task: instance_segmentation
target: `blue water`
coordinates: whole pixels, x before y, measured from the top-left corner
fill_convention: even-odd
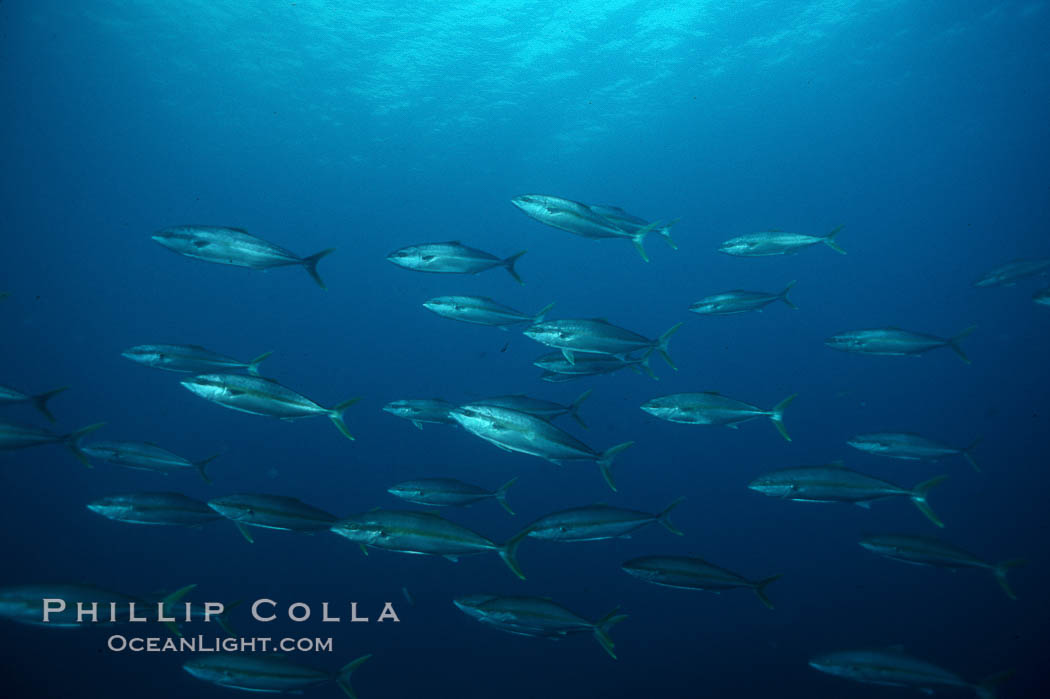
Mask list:
[[[360,697],[906,696],[907,690],[848,683],[810,670],[806,661],[819,651],[897,645],[972,679],[1015,668],[1001,697],[1038,696],[1046,651],[1046,478],[1048,310],[1029,299],[1047,278],[987,290],[971,286],[976,276],[1007,259],[1048,255],[1049,6],[1042,1],[686,3],[628,1],[398,3],[8,1],[0,3],[0,207],[5,219],[0,269],[1,383],[34,392],[70,385],[51,405],[63,431],[106,420],[98,438],[152,441],[195,460],[220,451],[210,487],[194,475],[168,477],[101,464],[87,470],[60,446],[2,453],[3,584],[82,581],[145,597],[196,582],[195,600],[359,601],[366,610],[397,603],[400,624],[255,623],[239,608],[233,622],[243,634],[332,636],[335,651],[296,659],[331,671],[364,652],[375,655],[352,679]],[[196,529],[133,526],[103,519],[83,507],[98,496],[144,490],[176,490],[201,499],[242,491],[285,493],[341,515],[399,503],[384,490],[398,480],[447,475],[494,488],[515,475],[512,519],[492,502],[442,513],[499,541],[547,511],[599,501],[653,512],[685,495],[674,517],[685,538],[652,526],[627,539],[574,545],[526,540],[518,555],[528,581],[517,581],[493,554],[447,560],[377,551],[366,557],[345,539],[259,530],[252,546],[225,522]],[[2,623],[0,633],[4,697],[230,697],[181,671],[186,655],[110,653],[105,629],[63,631]],[[987,573],[913,567],[876,557],[856,545],[864,532],[935,533],[904,498],[858,507],[778,501],[745,488],[763,470],[836,460],[903,485],[950,473],[930,497],[948,540],[994,561],[1027,556],[1029,565],[1010,574],[1020,600],[1007,600]],[[420,307],[431,295],[484,294],[530,313],[555,300],[554,318],[601,316],[652,337],[685,320],[670,346],[680,372],[653,359],[659,382],[629,372],[564,384],[544,384],[530,361],[547,350],[517,332],[453,323]],[[617,462],[615,495],[588,461],[564,466],[502,451],[452,426],[428,425],[421,431],[379,409],[391,399],[440,396],[454,402],[517,391],[566,402],[588,387],[595,391],[581,410],[590,430],[559,422],[596,449],[635,440]],[[291,423],[225,410],[184,391],[178,375],[137,366],[119,355],[132,344],[193,342],[244,359],[273,350],[263,372],[325,405],[363,396],[347,413],[353,444],[322,418]],[[459,613],[451,598],[472,593],[547,595],[592,620],[620,605],[629,618],[612,630],[620,660],[612,661],[586,633],[557,642],[500,633]],[[151,232],[180,222],[238,226],[303,255],[337,247],[320,265],[327,292],[296,267],[259,272],[179,258],[149,240]],[[621,206],[650,220],[676,218],[677,253],[652,236],[646,265],[626,241],[591,241],[543,226],[513,209],[508,199],[530,191]],[[619,570],[623,560],[655,553],[694,554],[753,578],[784,574],[768,591],[777,608],[769,612],[745,589],[718,595],[648,586]],[[658,422],[637,407],[658,394],[712,389],[766,407],[798,392],[786,418],[791,444],[762,419],[733,430]],[[472,278],[417,274],[385,262],[386,253],[408,244],[457,239],[504,257],[524,248],[521,288],[498,268]],[[973,324],[968,367],[944,349],[916,358],[854,356],[830,350],[821,341],[841,330],[892,325],[948,336]],[[931,464],[868,457],[845,446],[848,436],[877,430],[910,430],[959,446],[981,436],[976,474],[959,458]],[[770,228],[822,234],[841,224],[844,257],[821,245],[783,258],[740,259],[715,252],[724,238]],[[776,290],[795,278],[797,313],[777,303],[761,313],[719,318],[688,314],[698,297],[732,288]],[[2,420],[37,423],[31,407],[4,407]],[[339,696],[332,684],[308,695]]]

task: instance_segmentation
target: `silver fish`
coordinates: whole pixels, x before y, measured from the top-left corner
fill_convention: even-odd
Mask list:
[[[511,515],[515,514],[506,500],[507,491],[519,479],[515,477],[494,491],[489,491],[475,485],[451,478],[436,478],[418,479],[402,482],[388,488],[387,492],[409,502],[432,506],[466,506],[485,499],[494,499]]]
[[[589,205],[590,210],[612,222],[618,227],[630,234],[636,234],[645,229],[649,229],[661,236],[670,248],[674,250],[679,248],[671,236],[670,230],[680,219],[676,218],[653,228],[652,223],[629,213],[619,207],[604,205]]]
[[[511,203],[528,216],[542,223],[579,236],[592,239],[607,239],[624,238],[631,239],[644,261],[649,261],[643,245],[645,236],[661,224],[656,222],[638,226],[640,220],[620,210],[614,213],[610,207],[597,207],[614,214],[612,216],[603,215],[588,205],[559,197],[547,195],[528,194],[512,198]],[[670,239],[669,233],[665,236]]]
[[[910,688],[932,693],[934,688],[971,689],[979,699],[995,699],[997,685],[1006,680],[1013,672],[998,673],[976,684],[968,682],[956,674],[925,661],[910,657],[894,649],[881,650],[857,650],[841,651],[815,656],[808,664],[818,671],[862,683]]]
[[[403,248],[390,253],[386,259],[395,264],[410,270],[435,273],[476,274],[497,267],[503,267],[520,284],[525,284],[515,269],[515,263],[527,251],[521,251],[507,258],[502,259],[483,251],[465,246],[459,241],[447,241],[449,242],[420,244]]]
[[[654,380],[659,380],[652,370],[649,361],[653,350],[648,350],[639,357],[616,358],[610,355],[575,353],[571,364],[561,351],[544,354],[532,363],[536,366],[545,369],[546,373],[540,377],[545,381],[560,382],[588,376],[612,373],[626,368],[638,373],[644,373]]]
[[[1018,280],[1044,273],[1050,270],[1050,258],[1041,258],[1039,259],[1019,259],[1008,262],[995,268],[984,274],[974,282],[974,287],[989,287],[1003,285],[1014,285]]]
[[[804,248],[823,243],[840,254],[847,254],[834,239],[844,226],[839,226],[825,236],[817,236],[773,231],[748,234],[726,240],[719,246],[719,251],[729,255],[751,257],[793,254]]]
[[[558,465],[567,460],[595,460],[610,489],[616,490],[611,471],[613,461],[619,453],[631,446],[634,442],[626,442],[609,448],[602,452],[597,452],[568,433],[546,421],[529,414],[495,406],[477,405],[466,405],[452,411],[451,415],[464,429],[506,451],[528,454],[542,458]]]
[[[352,673],[372,655],[370,654],[357,658],[333,673],[298,664],[280,655],[218,653],[192,659],[183,664],[183,669],[193,677],[223,687],[255,692],[272,693],[301,693],[303,689],[333,682],[351,699],[358,699],[350,683]]]
[[[703,315],[724,315],[737,314],[752,311],[760,311],[766,306],[776,301],[780,301],[796,311],[798,307],[788,298],[788,294],[797,282],[792,280],[781,292],[773,294],[769,293],[743,290],[733,290],[705,297],[691,305],[689,311]]]
[[[765,593],[765,587],[783,576],[776,575],[760,580],[749,580],[733,572],[714,565],[700,558],[683,556],[643,556],[625,562],[622,567],[628,574],[652,584],[681,589],[705,590],[719,592],[723,590],[739,588],[749,588],[753,590],[764,605],[771,610],[774,606]]]
[[[457,424],[449,415],[450,411],[456,407],[453,403],[440,399],[404,399],[390,402],[383,407],[384,411],[401,418],[408,419],[419,429],[423,429],[422,423]]]
[[[72,628],[108,626],[130,622],[131,609],[129,605],[133,603],[137,606],[136,615],[141,616],[151,608],[156,611],[158,603],[91,585],[73,584],[31,584],[4,587],[0,587],[0,617],[14,622],[51,628]],[[188,585],[162,598],[159,603],[167,605],[176,603],[197,585]],[[44,622],[44,603],[46,599],[65,601],[65,608],[61,611],[49,611],[48,622]],[[83,621],[78,621],[78,602],[87,613]],[[97,605],[97,621],[91,621],[92,602]]]
[[[155,444],[146,442],[129,442],[101,441],[91,443],[81,448],[83,452],[93,458],[117,465],[133,469],[155,471],[167,474],[195,469],[206,482],[211,482],[205,470],[207,465],[222,454],[216,454],[199,461],[191,461],[162,448]]]
[[[956,336],[945,338],[906,330],[893,326],[882,328],[847,331],[832,336],[825,340],[826,345],[837,350],[859,354],[893,356],[917,355],[941,347],[948,347],[969,365],[970,361],[959,343],[975,330],[977,326],[971,326]]]
[[[540,597],[502,597],[478,594],[462,597],[453,601],[457,608],[478,621],[509,633],[520,635],[553,638],[561,638],[571,633],[591,632],[599,645],[615,660],[615,645],[608,634],[613,626],[627,618],[616,609],[596,621],[588,621],[549,599]]]
[[[981,471],[973,457],[972,452],[980,442],[979,438],[966,447],[958,448],[948,446],[914,433],[906,432],[883,432],[856,435],[846,442],[849,446],[867,453],[905,460],[936,461],[947,456],[960,455],[970,464],[975,471]]]
[[[205,373],[218,369],[232,370],[243,369],[254,375],[259,375],[259,364],[272,355],[272,351],[264,353],[248,362],[243,362],[207,349],[198,345],[165,345],[138,345],[122,352],[122,356],[139,364],[173,372]]]
[[[848,502],[867,508],[871,501],[894,496],[907,496],[924,515],[938,527],[944,526],[927,503],[927,493],[931,488],[947,479],[944,474],[923,482],[909,490],[880,479],[848,469],[838,463],[819,466],[806,466],[772,471],[753,480],[748,487],[765,495],[802,502]]]
[[[552,420],[562,415],[569,415],[583,427],[588,427],[578,412],[581,404],[591,395],[592,390],[587,390],[568,405],[564,405],[551,401],[535,398],[522,394],[502,396],[487,398],[472,402],[478,405],[487,405],[507,408],[532,415],[548,421]]]
[[[638,529],[657,522],[673,534],[683,535],[670,520],[670,512],[682,502],[685,498],[678,498],[659,513],[655,514],[600,504],[566,509],[541,517],[528,525],[529,536],[550,541],[569,542],[595,541],[627,536]]]
[[[30,403],[53,423],[56,419],[47,406],[47,402],[55,396],[67,390],[69,387],[63,387],[35,395],[31,395],[23,393],[15,389],[6,386],[0,385],[0,405],[5,405],[23,403]]]
[[[239,228],[202,225],[180,225],[161,230],[151,236],[155,242],[181,255],[209,262],[255,269],[268,269],[281,266],[302,265],[322,290],[326,287],[317,270],[317,264],[323,258],[333,252],[333,248],[302,258],[281,247],[250,234]]]
[[[779,432],[787,441],[792,441],[783,423],[784,411],[798,395],[793,394],[780,402],[769,411],[722,395],[716,392],[673,394],[649,400],[641,406],[642,410],[661,419],[679,423],[705,425],[723,425],[735,429],[739,423],[759,417],[768,417]]]
[[[328,416],[336,427],[347,439],[355,440],[343,421],[343,412],[361,398],[354,398],[344,401],[330,408],[323,407],[275,381],[261,377],[230,374],[206,374],[180,381],[182,385],[192,392],[205,399],[231,409],[252,414],[275,417],[285,420],[292,420],[320,415]]]
[[[886,535],[868,535],[859,542],[863,548],[885,557],[907,563],[946,568],[953,570],[964,568],[986,569],[992,573],[1007,596],[1011,599],[1018,599],[1005,578],[1008,569],[1026,564],[1025,559],[1014,559],[994,564],[983,560],[964,550],[935,538],[922,536],[888,534]]]
[[[236,494],[212,499],[206,504],[209,509],[233,522],[241,533],[249,542],[254,543],[254,539],[246,528],[248,526],[287,531],[312,532],[328,530],[338,518],[334,515],[292,497],[266,494]]]
[[[106,424],[100,422],[67,434],[57,434],[40,428],[9,423],[0,423],[0,451],[12,450],[50,444],[65,444],[81,462],[90,467],[90,463],[83,450],[81,442],[87,435]]]
[[[130,523],[154,525],[197,526],[221,518],[204,503],[179,493],[169,492],[145,492],[108,496],[95,500],[86,506],[89,510],[112,520]]]
[[[520,543],[529,533],[524,529],[501,546],[469,529],[431,513],[405,510],[377,510],[350,516],[331,525],[331,531],[358,543],[361,547],[372,547],[410,554],[437,555],[455,561],[462,555],[476,554],[491,551],[496,552],[517,577],[525,579],[516,559],[516,552]]]
[[[673,369],[678,370],[668,352],[668,342],[683,324],[677,323],[657,339],[650,339],[626,329],[614,325],[604,318],[589,319],[571,319],[543,322],[532,325],[523,332],[526,336],[540,343],[562,351],[565,358],[570,364],[575,364],[575,352],[610,355],[624,361],[628,360],[628,355],[636,351],[657,351]]]
[[[533,315],[526,314],[499,303],[489,297],[475,296],[442,296],[432,298],[423,303],[424,307],[440,316],[467,323],[498,327],[502,329],[515,324],[541,322],[549,311],[553,308],[554,303],[549,304]]]

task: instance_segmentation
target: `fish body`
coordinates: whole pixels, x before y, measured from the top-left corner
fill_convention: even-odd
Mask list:
[[[212,351],[198,345],[152,345],[148,344],[132,347],[121,353],[125,358],[140,364],[167,371],[203,374],[218,370],[248,370],[251,374],[258,375],[259,364],[270,356],[272,352],[265,353],[248,362],[244,362]]]
[[[465,527],[430,513],[405,510],[388,510],[378,509],[339,520],[330,527],[331,531],[365,546],[404,553],[443,556],[454,560],[459,556],[493,551],[498,553],[511,570],[520,578],[525,579],[514,557],[520,541],[527,535],[527,531],[523,531],[501,546]]]
[[[456,424],[449,414],[456,405],[441,399],[405,399],[390,402],[383,407],[384,411],[396,416],[409,420],[418,428],[422,430],[422,423]]]
[[[40,428],[10,423],[0,422],[0,451],[12,450],[52,444],[63,444],[69,448],[78,459],[86,465],[90,465],[81,444],[82,439],[106,423],[97,423],[68,434],[59,434]]]
[[[552,638],[561,638],[570,634],[588,632],[592,633],[605,651],[615,659],[614,645],[608,634],[610,628],[627,617],[616,610],[596,621],[588,621],[549,599],[541,597],[504,597],[488,595],[470,595],[454,600],[454,604],[463,612],[480,622],[512,634]]]
[[[976,684],[968,682],[955,673],[923,660],[910,657],[896,650],[858,650],[840,651],[817,656],[809,661],[809,665],[818,671],[861,683],[912,688],[932,693],[935,688],[966,689],[974,691],[980,699],[994,699],[996,685],[1007,678],[1008,673],[1001,673]]]
[[[82,451],[90,457],[109,463],[133,469],[155,471],[167,474],[196,470],[206,482],[209,480],[204,467],[220,455],[217,454],[200,461],[194,462],[173,453],[153,443],[136,442],[99,441],[82,446]]]
[[[248,526],[287,531],[312,532],[328,530],[338,518],[325,511],[288,496],[252,493],[231,495],[212,499],[206,504],[209,509],[235,523],[250,542],[252,538],[246,534],[242,526]]]
[[[678,247],[671,236],[670,229],[679,219],[673,219],[664,224],[655,227],[653,223],[629,213],[619,207],[604,205],[589,205],[590,210],[610,221],[619,228],[633,236],[643,232],[653,231],[662,237],[669,247],[677,251]]]
[[[526,251],[522,251],[503,260],[489,253],[463,245],[459,240],[440,243],[428,243],[406,247],[390,253],[386,259],[399,266],[415,271],[435,273],[462,274],[476,274],[497,267],[503,267],[520,284],[524,283],[515,270],[515,263]]]
[[[329,249],[305,258],[300,257],[281,247],[250,234],[240,228],[200,225],[182,225],[164,229],[151,236],[155,242],[181,255],[209,262],[255,269],[268,269],[276,267],[295,265],[302,265],[320,287],[326,287],[315,269],[319,260],[335,250]]]
[[[138,524],[196,526],[221,518],[205,504],[179,493],[169,492],[146,492],[107,496],[86,505],[89,510],[112,520]]]
[[[1021,279],[1047,272],[1050,268],[1050,258],[1042,258],[1038,259],[1019,259],[1008,262],[989,271],[975,281],[973,286],[980,287],[988,287],[1004,285],[1012,285]]]
[[[826,345],[837,350],[859,354],[890,356],[918,355],[931,350],[943,347],[951,348],[966,364],[971,363],[960,345],[961,340],[973,332],[976,326],[971,326],[957,336],[946,338],[910,331],[891,326],[892,327],[846,331],[832,336],[825,340]]]
[[[804,248],[823,243],[840,254],[846,254],[834,239],[843,227],[840,226],[825,236],[817,236],[776,231],[771,231],[748,234],[729,239],[721,244],[719,251],[728,255],[749,257],[770,256],[793,254]]]
[[[764,474],[751,482],[748,487],[765,495],[791,500],[809,502],[844,502],[865,505],[875,500],[895,496],[906,496],[937,526],[944,527],[927,503],[926,497],[929,489],[945,480],[948,476],[939,476],[919,484],[910,490],[871,476],[848,469],[838,464],[781,469]]]
[[[571,508],[546,515],[528,525],[529,536],[550,541],[570,542],[594,541],[626,536],[641,528],[654,523],[659,523],[671,532],[678,535],[683,534],[671,522],[669,518],[670,513],[683,499],[679,498],[662,511],[655,514],[600,504]]]
[[[651,352],[647,352],[640,356],[620,358],[602,354],[575,354],[571,363],[561,351],[544,354],[532,363],[546,372],[541,378],[546,381],[557,382],[589,376],[612,373],[627,368],[637,373],[642,370],[655,380],[656,376],[652,372],[649,362]],[[554,377],[564,377],[560,379]]]
[[[565,431],[542,419],[526,413],[495,406],[469,404],[453,410],[450,414],[464,429],[504,450],[532,455],[560,465],[562,461],[581,460],[592,460],[596,462],[610,487],[615,489],[611,473],[612,462],[616,455],[634,442],[629,442],[612,447],[603,452],[597,452]]]
[[[432,298],[423,303],[424,307],[440,316],[463,322],[504,328],[516,324],[541,322],[554,304],[550,304],[533,315],[526,314],[499,303],[489,297],[473,296],[442,296]]]
[[[641,405],[642,410],[661,419],[679,423],[702,425],[723,425],[736,428],[736,424],[759,417],[768,417],[786,440],[791,441],[783,422],[784,412],[798,394],[793,394],[779,403],[770,410],[765,410],[753,405],[713,392],[673,394],[652,399]]]
[[[617,326],[602,318],[590,319],[569,319],[544,322],[533,324],[523,332],[526,336],[540,343],[561,351],[570,364],[575,363],[575,352],[608,355],[625,361],[631,353],[638,351],[657,351],[672,368],[676,368],[668,353],[668,341],[683,323],[678,323],[657,339],[650,339],[634,332]]]
[[[356,398],[342,402],[331,408],[325,408],[275,381],[261,377],[235,374],[205,374],[180,381],[183,386],[200,397],[228,408],[242,412],[291,420],[322,415],[329,417],[342,434],[349,439],[354,439],[346,427],[342,415],[348,407],[360,399]]]
[[[363,656],[347,664],[336,673],[332,673],[298,664],[281,655],[271,654],[250,654],[216,653],[191,659],[183,664],[183,669],[193,677],[223,687],[261,693],[302,693],[302,690],[333,681],[352,699],[357,698],[350,684],[350,676],[370,655]]]
[[[765,587],[782,576],[778,575],[755,581],[749,580],[738,574],[710,563],[700,558],[684,556],[643,556],[625,562],[622,567],[625,572],[639,579],[657,585],[674,588],[712,591],[719,592],[723,590],[739,588],[749,588],[753,590],[764,605],[771,609],[773,605],[765,594]]]
[[[867,453],[904,460],[936,461],[949,456],[959,455],[966,459],[975,470],[979,469],[970,451],[977,446],[979,440],[964,448],[952,447],[914,433],[906,432],[883,432],[857,435],[846,442],[852,447]]]
[[[409,502],[432,506],[466,506],[487,499],[495,499],[510,514],[514,514],[506,500],[506,492],[518,479],[512,479],[495,491],[490,491],[473,484],[450,478],[427,478],[401,482],[390,487],[387,492]]]
[[[787,295],[796,283],[792,281],[780,293],[772,293],[742,290],[733,290],[708,296],[692,304],[689,310],[694,313],[705,315],[729,315],[761,310],[766,306],[776,301],[780,301],[797,311],[797,307],[790,301]]]
[[[569,405],[562,404],[521,394],[500,396],[474,401],[475,405],[486,405],[506,408],[526,413],[545,420],[550,421],[562,415],[570,415],[582,426],[586,428],[586,424],[579,415],[579,407],[590,395],[592,391],[588,389]]]
[[[956,546],[932,537],[891,534],[869,535],[861,539],[860,545],[867,550],[890,559],[912,564],[952,569],[970,568],[987,570],[993,574],[1007,596],[1012,599],[1018,599],[1007,581],[1006,573],[1009,569],[1024,564],[1024,559],[1015,559],[998,563],[988,562]]]

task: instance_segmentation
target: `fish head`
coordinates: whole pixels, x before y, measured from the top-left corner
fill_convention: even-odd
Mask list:
[[[254,513],[251,507],[245,503],[240,501],[236,496],[223,496],[211,500],[207,502],[208,507],[224,517],[233,521],[241,521],[250,519]]]
[[[511,199],[511,203],[520,210],[527,215],[534,218],[540,218],[556,212],[549,198],[543,195],[527,194],[515,197]]]
[[[400,266],[412,269],[417,269],[425,266],[427,262],[433,259],[433,255],[428,255],[423,252],[419,246],[411,246],[390,252],[385,259]]]
[[[571,333],[561,329],[555,323],[545,322],[533,324],[523,331],[524,335],[540,343],[549,345],[558,341],[571,338]]]
[[[718,302],[710,301],[699,301],[689,306],[689,311],[698,314],[706,314],[713,313],[719,310],[720,306]]]
[[[650,400],[640,406],[641,410],[659,418],[666,419],[671,419],[680,415],[682,411],[679,406],[675,405],[674,402],[665,397]]]
[[[882,535],[865,535],[860,539],[859,544],[864,549],[878,554],[891,556],[900,553],[901,548],[898,541],[894,541],[894,537]]]
[[[130,507],[125,497],[121,496],[107,496],[92,502],[86,505],[87,509],[102,516],[112,519],[120,518],[129,512]]]
[[[121,356],[141,364],[150,365],[155,365],[161,362],[164,358],[164,354],[151,345],[140,345],[128,349],[122,352]]]
[[[372,543],[380,539],[383,535],[382,526],[371,520],[367,514],[352,516],[336,522],[330,527],[331,531],[353,541],[365,544]]]
[[[210,400],[217,400],[229,395],[229,388],[223,378],[219,375],[210,374],[212,375],[202,375],[196,376],[180,381],[181,385],[200,397]]]
[[[405,483],[402,484],[398,484],[387,489],[387,492],[398,497],[418,497],[423,495],[423,490],[421,487]]]
[[[189,254],[196,252],[210,244],[208,240],[202,238],[191,230],[184,227],[173,227],[158,231],[151,236],[152,240],[169,249],[177,252]]]
[[[396,416],[411,419],[419,414],[423,411],[410,400],[395,400],[383,406],[382,410]]]
[[[449,313],[455,311],[461,310],[461,306],[456,303],[455,297],[446,296],[442,297],[435,297],[428,300],[423,303],[423,307],[440,315]]]
[[[651,579],[655,577],[656,573],[651,567],[647,565],[643,558],[629,560],[622,564],[622,569],[629,574],[638,578],[645,579]]]
[[[749,483],[747,488],[763,494],[774,497],[788,497],[797,490],[794,484],[775,477],[767,476],[760,476]]]
[[[479,619],[487,615],[483,610],[481,606],[495,598],[491,595],[479,594],[475,594],[458,598],[453,601],[454,605],[469,616]]]
[[[856,659],[851,657],[851,653],[839,652],[821,654],[814,657],[808,663],[811,667],[821,672],[841,677],[861,677],[863,672]]]
[[[4,618],[16,620],[27,619],[35,617],[37,621],[42,620],[42,604],[40,596],[32,594],[26,589],[13,587],[0,589],[0,618]]]
[[[723,242],[719,247],[717,251],[731,255],[745,255],[757,245],[756,241],[745,238],[733,238]]]
[[[862,338],[855,333],[851,332],[845,332],[828,337],[824,342],[825,345],[832,348],[842,350],[847,350],[859,348],[864,344]]]

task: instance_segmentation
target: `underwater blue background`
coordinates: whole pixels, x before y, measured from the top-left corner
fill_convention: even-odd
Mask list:
[[[225,452],[210,468],[215,483],[100,465],[87,470],[59,446],[1,455],[3,555],[0,584],[83,581],[141,596],[197,583],[192,600],[359,601],[364,609],[397,603],[401,624],[256,624],[239,608],[232,622],[244,635],[334,635],[335,654],[295,659],[333,670],[359,654],[375,654],[352,678],[359,697],[806,696],[890,697],[908,691],[845,683],[806,667],[818,651],[897,644],[973,680],[1014,667],[1003,697],[1036,696],[1046,662],[1047,395],[1050,312],[1029,298],[1047,278],[989,290],[971,286],[976,276],[1007,259],[1049,255],[1050,7],[1044,2],[535,2],[82,2],[5,0],[0,5],[0,210],[3,216],[0,382],[31,392],[70,385],[51,405],[64,431],[105,420],[96,438],[153,441],[192,459]],[[441,513],[500,541],[545,512],[597,501],[656,512],[684,494],[673,518],[685,537],[651,526],[626,539],[574,545],[526,540],[518,555],[528,581],[517,581],[493,554],[446,560],[359,549],[344,539],[257,530],[253,546],[223,521],[197,529],[124,525],[91,514],[83,504],[104,494],[173,489],[201,499],[242,491],[286,493],[340,515],[400,503],[384,490],[398,480],[449,475],[493,489],[515,475],[512,518],[491,502]],[[184,655],[105,652],[108,630],[44,630],[2,623],[0,649],[5,696],[216,697],[232,695],[183,673]],[[1010,573],[1020,600],[1007,600],[987,572],[923,569],[881,559],[856,545],[864,532],[939,533],[903,498],[863,508],[778,501],[745,488],[763,470],[835,460],[903,485],[951,474],[929,497],[950,541],[993,561],[1024,556],[1029,565]],[[544,384],[531,360],[548,350],[519,334],[441,319],[419,305],[430,296],[483,294],[530,313],[555,300],[550,319],[599,316],[652,337],[685,320],[670,346],[679,372],[653,358],[659,382],[627,372],[564,384]],[[391,399],[441,396],[453,402],[518,391],[565,402],[592,386],[581,412],[591,429],[558,422],[596,449],[635,439],[615,465],[619,493],[609,492],[592,463],[552,464],[500,450],[448,425],[413,426],[380,410]],[[221,409],[179,387],[180,375],[137,366],[119,355],[132,344],[195,343],[244,359],[274,349],[262,372],[326,405],[362,395],[345,417],[357,441],[348,443],[325,418],[288,423]],[[556,642],[497,633],[457,611],[450,599],[475,592],[548,595],[592,620],[620,605],[630,617],[612,631],[620,660],[612,661],[586,634]],[[337,247],[319,266],[326,293],[297,267],[258,272],[180,258],[149,240],[151,232],[180,222],[238,226],[303,255]],[[542,192],[621,207],[651,220],[677,218],[677,253],[652,235],[647,265],[626,241],[591,241],[540,225],[513,209],[511,196]],[[784,574],[768,591],[777,609],[768,611],[745,589],[718,595],[648,586],[619,570],[623,560],[651,553],[694,554],[753,578]],[[733,430],[663,423],[637,409],[655,395],[712,389],[766,407],[799,392],[785,419],[791,444],[762,419]],[[825,348],[822,339],[840,330],[893,325],[948,337],[973,324],[968,367],[944,349],[916,358],[853,356]],[[469,277],[416,274],[390,265],[384,255],[407,244],[457,239],[503,257],[523,249],[521,288],[500,269]],[[844,444],[856,432],[912,430],[959,446],[981,436],[976,474],[958,457],[934,464],[867,457]],[[821,245],[786,258],[739,259],[715,252],[723,239],[771,227],[821,235],[841,224],[843,257]],[[797,313],[778,303],[757,314],[701,318],[686,311],[701,296],[733,288],[777,291],[794,278]],[[4,407],[5,421],[40,422],[30,407]],[[332,684],[308,694],[338,696]]]

